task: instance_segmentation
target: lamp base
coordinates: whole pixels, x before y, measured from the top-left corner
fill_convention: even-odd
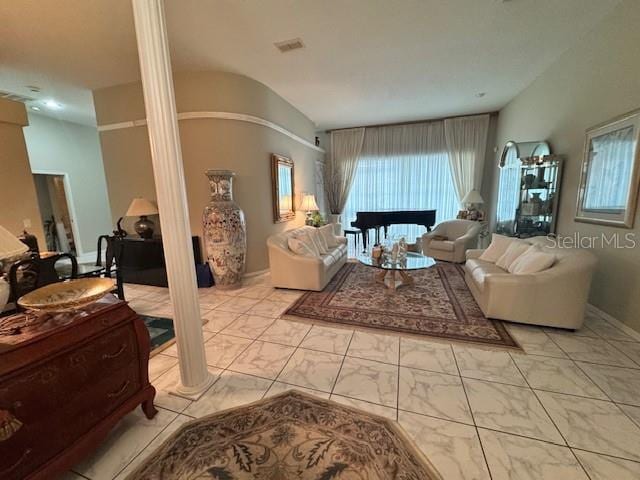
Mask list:
[[[306,214],[305,223],[305,225],[309,226],[313,226],[313,224],[312,211],[308,211]]]
[[[134,223],[134,228],[136,232],[140,237],[144,239],[148,239],[152,238],[155,226],[153,222],[146,217],[148,216],[141,216],[139,220]]]

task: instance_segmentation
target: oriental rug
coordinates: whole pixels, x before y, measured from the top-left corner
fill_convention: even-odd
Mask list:
[[[172,480],[197,479],[232,480],[442,480],[440,475],[395,422],[366,412],[296,391],[290,391],[253,403],[221,412],[187,423],[161,445],[136,471],[129,475],[128,480]]]
[[[374,281],[373,276],[379,270],[351,261],[341,268],[322,292],[307,292],[301,297],[284,313],[289,316],[317,321],[378,329],[407,334],[412,334],[500,347],[520,348],[504,326],[503,322],[485,317],[466,284],[462,266],[450,263],[437,263],[431,267],[410,272],[415,285],[399,288],[394,295],[385,294],[384,287]]]

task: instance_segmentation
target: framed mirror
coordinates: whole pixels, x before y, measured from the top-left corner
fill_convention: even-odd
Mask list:
[[[640,128],[640,109],[587,130],[575,220],[581,222],[593,223],[621,227],[632,228],[636,209],[640,179],[640,155],[638,147]]]
[[[294,164],[292,160],[286,157],[272,153],[271,159],[272,165],[272,181],[273,203],[274,223],[279,223],[291,220],[295,218],[294,178]]]

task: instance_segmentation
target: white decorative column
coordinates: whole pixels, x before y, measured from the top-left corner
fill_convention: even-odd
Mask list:
[[[174,310],[174,316],[181,380],[174,393],[191,398],[198,398],[211,384],[214,378],[208,371],[206,363],[198,294],[195,273],[183,167],[166,27],[162,0],[132,0],[136,34],[154,175],[163,239],[163,243],[169,288]]]

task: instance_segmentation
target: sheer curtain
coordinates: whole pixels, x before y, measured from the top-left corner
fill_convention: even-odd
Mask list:
[[[515,213],[519,203],[520,187],[520,169],[521,163],[518,158],[517,148],[511,147],[507,152],[505,160],[505,165],[499,170],[499,181],[496,220],[496,232],[509,235],[515,233],[515,224],[514,226]]]
[[[354,128],[352,129],[337,130],[331,132],[331,154],[325,164],[324,178],[327,206],[332,214],[339,214],[343,212],[353,181],[357,164],[362,150],[365,128]]]
[[[436,209],[436,222],[454,218],[458,210],[458,202],[451,175],[445,141],[443,121],[416,124],[367,128],[364,137],[364,143],[349,196],[343,214],[343,224],[348,225],[354,220],[357,211]],[[389,236],[405,235],[410,242],[425,232],[424,227],[413,225],[395,225],[390,228]]]
[[[584,199],[584,209],[601,209],[615,211],[625,210],[627,203],[627,195],[630,182],[633,163],[633,150],[634,144],[633,125],[623,129],[608,133],[592,139],[589,167],[587,181],[586,195]]]
[[[479,115],[453,118],[444,120],[444,127],[446,143],[453,180],[458,198],[461,204],[465,195],[473,189],[481,191],[482,177],[490,115]]]

